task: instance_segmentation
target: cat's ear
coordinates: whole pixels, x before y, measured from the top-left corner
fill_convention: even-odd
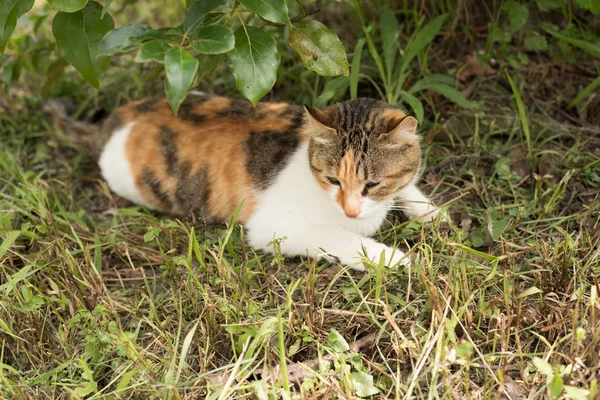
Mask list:
[[[303,106],[306,113],[310,128],[310,133],[313,138],[320,141],[329,141],[337,132],[331,125],[332,121],[330,116],[326,111],[306,105]]]
[[[380,135],[378,139],[382,144],[390,146],[400,145],[406,143],[406,140],[413,140],[417,138],[416,133],[418,122],[415,118],[398,113],[398,115],[388,118],[388,127],[389,131]]]

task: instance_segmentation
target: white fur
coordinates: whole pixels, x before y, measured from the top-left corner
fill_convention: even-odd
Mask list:
[[[134,178],[131,172],[130,165],[125,153],[125,146],[134,123],[130,123],[125,126],[115,131],[106,144],[99,159],[99,164],[102,175],[107,182],[112,191],[125,198],[148,208],[153,208],[142,196],[137,189],[134,182]]]
[[[436,206],[413,184],[411,184],[400,190],[395,196],[403,203],[404,207],[403,213],[410,219],[417,219],[423,222],[431,221],[435,219],[439,212]]]
[[[382,252],[385,252],[386,264],[393,267],[399,264],[407,265],[408,260],[400,250],[395,250],[368,237],[374,234],[381,225],[393,200],[377,204],[371,200],[363,199],[359,216],[354,219],[346,217],[338,204],[332,198],[335,192],[327,193],[321,188],[310,171],[308,156],[308,143],[304,143],[296,151],[285,168],[278,175],[275,181],[259,198],[257,208],[246,224],[248,231],[250,245],[270,252],[274,250],[266,245],[276,238],[285,238],[281,243],[281,251],[288,255],[309,255],[315,257],[336,257],[342,264],[351,265],[358,270],[365,270],[360,260],[364,249],[370,259],[378,262]]]

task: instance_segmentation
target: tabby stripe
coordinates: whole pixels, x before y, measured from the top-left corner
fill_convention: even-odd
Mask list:
[[[168,209],[172,208],[172,203],[170,198],[168,194],[162,190],[160,182],[152,171],[146,168],[142,173],[142,180],[145,185],[150,188],[154,196]]]

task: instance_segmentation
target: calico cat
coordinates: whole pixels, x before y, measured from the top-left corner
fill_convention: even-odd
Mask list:
[[[181,106],[178,116],[174,116],[165,99],[149,99],[118,108],[105,123],[101,133],[104,142],[99,161],[102,174],[113,192],[147,208],[179,216],[192,214],[208,222],[221,223],[228,221],[238,206],[244,202],[237,221],[245,226],[250,246],[272,253],[268,244],[276,238],[284,238],[280,244],[282,253],[288,255],[307,255],[331,259],[359,270],[366,269],[361,261],[365,256],[378,262],[383,251],[388,266],[407,265],[408,260],[403,253],[369,238],[377,231],[397,200],[401,202],[408,217],[429,220],[435,217],[438,211],[415,185],[421,164],[421,153],[416,120],[401,111],[378,100],[363,98],[332,105],[323,110],[280,103],[261,103],[255,108],[249,102],[193,92]]]

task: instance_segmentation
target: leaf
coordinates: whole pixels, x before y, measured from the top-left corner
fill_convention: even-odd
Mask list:
[[[227,5],[229,0],[203,0],[201,1],[197,1],[191,5],[186,14],[184,18],[184,32],[188,34],[192,33],[198,29],[203,21],[206,15],[210,12],[218,7]]]
[[[576,387],[568,385],[564,386],[565,391],[565,395],[568,399],[579,400],[587,400],[591,397],[589,397],[590,391]]]
[[[579,93],[574,100],[573,100],[569,103],[568,108],[571,108],[580,102],[589,95],[596,90],[597,87],[600,86],[600,74],[595,80],[591,82],[588,86],[581,91]]]
[[[211,26],[203,27],[198,30],[197,35],[198,39],[193,42],[192,47],[197,51],[203,54],[220,54],[228,52],[234,48],[235,44],[235,39],[233,33],[226,27],[218,25],[213,25]]]
[[[105,0],[105,1],[102,12],[102,18],[108,12],[108,8],[109,8],[112,2],[112,0]]]
[[[80,10],[84,8],[89,0],[47,0],[51,7],[58,11],[64,11],[62,12],[72,13]]]
[[[155,61],[159,63],[164,63],[164,59],[166,51],[170,48],[167,42],[159,40],[154,40],[143,44],[138,53],[135,59],[135,62],[140,62]]]
[[[273,86],[276,80],[280,57],[275,40],[269,34],[258,28],[250,26],[242,26],[235,33],[235,47],[228,57],[230,67],[236,80],[236,86],[241,93],[255,105],[257,104],[259,100],[267,94]]]
[[[548,383],[548,387],[551,395],[553,399],[555,399],[559,397],[563,391],[564,387],[564,382],[562,377],[558,374],[554,374],[552,380]]]
[[[542,36],[535,32],[531,31],[526,34],[524,41],[525,47],[529,50],[546,50],[548,47],[546,37]]]
[[[223,54],[219,55],[201,55],[198,57],[199,65],[197,74],[197,78],[199,79],[214,72],[218,67],[224,60],[226,56]]]
[[[133,369],[124,374],[120,380],[118,384],[117,389],[116,391],[119,392],[123,391],[129,387],[129,384],[133,376],[137,371],[137,369],[133,368]]]
[[[533,359],[533,363],[537,370],[543,374],[548,377],[551,377],[554,373],[552,366],[546,361],[538,357],[534,357]]]
[[[320,94],[315,101],[314,106],[318,108],[322,108],[326,107],[331,100],[335,98],[343,98],[347,90],[350,83],[349,78],[342,76],[340,76],[327,81],[325,84],[323,89]]]
[[[165,86],[168,102],[175,115],[177,114],[179,107],[185,98],[191,86],[197,71],[199,63],[189,52],[181,48],[170,48],[165,55],[165,65],[166,77]]]
[[[469,357],[473,352],[473,346],[471,342],[464,342],[460,344],[455,348],[457,356],[463,358]]]
[[[394,67],[396,56],[398,52],[398,40],[400,29],[398,22],[394,13],[390,8],[386,6],[382,10],[380,18],[380,25],[383,55],[386,70],[389,75]]]
[[[570,44],[574,46],[578,47],[594,57],[600,58],[600,47],[590,42],[578,39],[575,39],[555,31],[550,28],[547,24],[543,24],[542,27],[546,32],[553,36],[562,41]]]
[[[185,362],[190,347],[192,342],[193,337],[198,326],[198,322],[196,322],[190,330],[184,339],[180,355],[180,359],[175,378],[175,382],[179,381]]]
[[[590,10],[593,14],[597,15],[600,14],[600,3],[596,0],[578,0],[579,6],[586,9]]]
[[[406,102],[410,106],[414,113],[419,123],[422,123],[424,119],[424,109],[422,104],[420,100],[412,94],[405,91],[399,91],[398,93],[402,100]]]
[[[335,329],[331,329],[327,339],[327,345],[333,350],[337,353],[341,353],[350,350],[350,348],[347,342],[341,334]]]
[[[506,219],[501,220],[493,221],[490,219],[488,222],[488,229],[494,241],[499,241],[500,237],[502,233],[510,224],[510,220],[506,220]]]
[[[540,293],[542,293],[542,290],[534,286],[533,286],[529,288],[520,293],[520,294],[516,297],[520,299],[523,298]]]
[[[354,388],[356,395],[360,397],[368,397],[380,393],[380,391],[374,384],[372,376],[364,372],[351,372],[351,378]]]
[[[294,25],[289,37],[289,43],[294,50],[298,52],[307,68],[314,71],[323,76],[333,76],[342,75],[347,76],[349,73],[349,68],[344,47],[336,34],[321,23],[314,20],[308,20]]]
[[[4,256],[4,255],[8,250],[14,243],[21,233],[21,231],[12,231],[5,238],[0,246],[0,259],[1,261]]]
[[[288,8],[285,0],[239,0],[243,7],[250,11],[256,12],[264,19],[271,22],[282,24],[290,25],[290,22],[288,14]]]
[[[419,86],[419,90],[423,90],[427,89],[435,91],[441,94],[448,99],[453,102],[462,107],[467,109],[471,109],[475,108],[474,103],[470,102],[462,93],[453,87],[445,84],[435,83],[424,83]],[[412,87],[408,92],[414,93],[415,91]]]
[[[350,95],[352,99],[355,99],[357,96],[360,68],[362,52],[365,42],[365,38],[360,38],[357,42],[354,49],[352,62],[350,72]]]
[[[439,16],[422,28],[416,35],[414,40],[410,42],[401,63],[407,67],[414,57],[428,45],[430,44],[441,29],[443,24],[447,18],[449,14],[444,14]]]
[[[519,30],[528,22],[529,11],[526,5],[522,5],[516,1],[512,0],[509,0],[502,5],[502,9],[508,13],[508,17],[510,22],[510,29],[511,33],[517,32]]]
[[[18,18],[30,10],[34,4],[34,0],[2,0],[0,7],[0,54],[2,54],[9,39],[15,28]]]
[[[564,6],[566,2],[566,0],[537,0],[537,5],[539,10],[542,11],[549,11]]]
[[[110,57],[98,56],[99,47],[103,37],[115,26],[112,18],[109,13],[101,19],[102,6],[94,1],[90,1],[85,8],[74,13],[58,12],[53,20],[52,29],[59,52],[66,60],[78,70],[85,80],[93,86],[99,88],[100,80],[110,60]]]
[[[127,25],[111,31],[102,41],[99,52],[102,55],[112,55],[119,51],[127,51],[139,44],[141,40],[139,38],[143,37],[146,33],[153,30],[146,25]]]

